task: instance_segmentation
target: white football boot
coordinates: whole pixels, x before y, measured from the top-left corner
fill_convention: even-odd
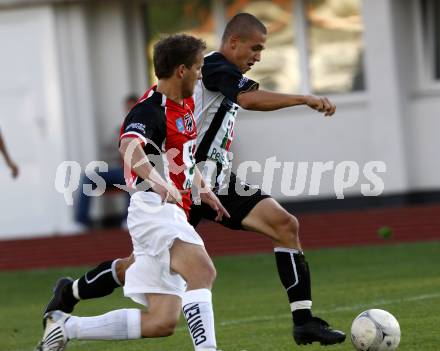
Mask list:
[[[42,340],[37,347],[36,351],[61,351],[65,350],[68,341],[67,334],[65,328],[65,323],[70,316],[71,315],[58,310],[47,312],[47,314],[44,317],[46,321],[46,325]]]

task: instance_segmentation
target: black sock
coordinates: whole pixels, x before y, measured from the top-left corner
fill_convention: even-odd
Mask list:
[[[291,308],[293,321],[295,325],[301,325],[306,323],[312,318],[311,309],[312,302],[311,295],[311,284],[309,268],[304,256],[301,251],[287,248],[275,248],[276,263],[281,281],[286,290]]]
[[[72,285],[73,287],[73,282],[70,282],[63,287],[62,294],[62,299],[65,305],[67,306],[71,306],[73,310],[73,308],[79,301],[78,299],[74,297],[73,292]]]
[[[120,283],[117,279],[115,268],[116,261],[107,261],[100,264],[96,267],[88,272],[77,280],[77,293],[81,299],[89,299],[103,297],[111,294],[114,290],[116,288],[120,287]]]

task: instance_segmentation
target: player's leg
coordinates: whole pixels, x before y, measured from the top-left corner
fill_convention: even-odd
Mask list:
[[[155,292],[146,290],[152,287],[159,287],[161,293],[170,293],[177,292],[182,298],[183,311],[187,320],[195,350],[216,350],[211,288],[216,276],[215,268],[204,247],[203,241],[193,228],[188,222],[184,211],[176,205],[168,204],[161,206],[159,212],[151,213],[145,210],[145,201],[161,201],[160,197],[142,193],[137,193],[132,196],[132,206],[129,215],[129,225],[135,256],[135,261],[126,272],[126,281],[124,287],[124,294],[136,301],[142,303],[137,297],[138,291]],[[170,218],[174,219],[171,226],[166,226]]]
[[[46,317],[46,327],[42,342],[38,345],[37,350],[46,351],[60,351],[64,350],[69,340],[125,340],[145,338],[163,337],[172,335],[179,320],[181,305],[181,299],[179,295],[165,294],[145,294],[149,306],[148,311],[142,311],[139,309],[125,309],[115,310],[98,316],[86,317],[71,316],[60,311],[50,311]]]
[[[221,223],[230,229],[243,229],[259,233],[271,239],[273,243],[276,262],[280,279],[286,290],[291,308],[295,329],[295,340],[300,344],[312,340],[330,344],[343,341],[346,337],[343,333],[329,329],[327,323],[312,316],[311,309],[312,304],[310,274],[308,265],[303,254],[299,238],[299,225],[297,219],[286,211],[279,203],[258,189],[252,189],[249,185],[239,180],[232,172],[227,190],[219,193],[218,196],[221,202],[231,215],[231,218],[223,219]],[[200,215],[212,221],[215,217],[215,212],[202,205],[194,212],[199,215],[193,217],[197,220]],[[312,328],[312,335],[308,332]]]
[[[49,312],[46,316],[47,322],[43,339],[39,346],[39,350],[50,351],[59,351],[64,350],[68,340],[74,339],[81,340],[117,340],[136,339],[142,337],[159,337],[172,335],[179,318],[181,305],[188,323],[195,350],[216,350],[211,290],[216,273],[213,265],[203,246],[192,244],[176,239],[169,254],[166,250],[156,256],[141,255],[129,269],[126,295],[132,297],[135,301],[149,306],[148,312],[142,312],[137,309],[127,309],[112,311],[103,315],[91,317],[81,317],[71,316],[60,311]],[[147,290],[156,290],[164,293],[149,293],[143,294],[138,292]],[[186,292],[182,276],[188,279]]]
[[[120,340],[129,339],[162,337],[172,335],[179,320],[181,305],[181,299],[178,295],[149,293],[145,295],[148,302],[148,311],[142,311],[138,309],[125,309],[113,311],[100,316],[90,317],[79,317],[73,316],[68,319],[66,323],[66,331],[69,339],[88,340]]]
[[[171,268],[182,276],[187,283],[187,289],[182,298],[182,308],[194,346],[195,350],[216,351],[216,341],[211,289],[216,276],[216,271],[211,259],[203,246],[192,244],[179,240],[175,240],[171,252]]]
[[[312,316],[311,310],[312,304],[310,270],[302,250],[299,238],[299,225],[297,219],[285,210],[273,198],[265,198],[257,203],[242,221],[242,228],[260,233],[270,238],[273,243],[276,262],[280,279],[286,290],[291,309],[294,326],[294,337],[298,345],[318,341],[324,344],[335,344],[345,340],[345,336],[342,332],[331,329],[325,321]]]
[[[77,303],[81,300],[103,297],[111,294],[118,287],[123,286],[125,279],[125,272],[134,260],[133,255],[125,258],[102,262],[97,266],[89,271],[79,278],[75,280],[65,277],[58,280],[55,285],[53,291],[53,295],[51,299],[44,310],[44,314],[51,311],[60,310],[67,313],[71,313]]]
[[[286,212],[273,198],[266,198],[257,203],[255,206],[242,221],[242,226],[245,230],[252,231],[263,234],[271,239],[273,243],[276,262],[280,279],[287,292],[295,325],[302,325],[312,319],[311,308],[312,305],[310,275],[307,263],[302,252],[298,236],[299,224],[295,217]]]
[[[172,335],[179,320],[180,312],[183,304],[183,309],[195,350],[216,351],[216,345],[212,307],[210,303],[211,295],[207,296],[197,289],[184,293],[182,300],[178,295],[165,294],[145,294],[149,306],[148,311],[142,311],[138,309],[125,309],[115,310],[102,315],[86,317],[71,316],[61,311],[52,311],[48,313],[45,332],[43,339],[36,349],[42,351],[63,351],[70,340],[127,340],[145,338],[165,337]]]
[[[295,217],[286,212],[273,198],[266,198],[257,203],[249,213],[242,221],[242,226],[245,230],[252,231],[263,234],[271,239],[273,243],[277,267],[281,282],[286,289],[291,307],[293,320],[296,325],[302,325],[312,319],[311,308],[312,304],[310,275],[307,263],[302,252],[298,236],[299,224]]]
[[[66,277],[60,278],[56,283],[53,289],[53,295],[46,307],[43,314],[44,315],[48,312],[56,310],[60,310],[67,313],[71,313],[74,309],[74,306],[81,300],[97,298],[103,297],[109,295],[117,288],[124,285],[125,277],[125,273],[128,268],[134,261],[134,255],[121,259],[116,259],[112,261],[106,261],[101,263],[76,280]]]

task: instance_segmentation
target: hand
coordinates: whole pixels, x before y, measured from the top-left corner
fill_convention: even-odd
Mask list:
[[[200,194],[200,198],[202,202],[207,204],[208,205],[214,210],[217,212],[217,217],[216,215],[215,221],[221,221],[222,217],[224,216],[228,218],[230,218],[230,216],[228,212],[221,203],[217,196],[210,190],[208,191],[202,191]]]
[[[18,166],[12,161],[8,161],[7,164],[11,171],[11,174],[14,179],[18,177],[19,171]]]
[[[336,111],[336,107],[328,98],[324,97],[318,97],[310,95],[306,97],[306,105],[315,110],[319,112],[324,112],[326,117],[327,116],[332,116],[335,112]]]
[[[182,199],[182,195],[190,193],[190,189],[180,190],[177,189],[174,185],[154,183],[152,187],[152,190],[156,193],[160,195],[163,204],[167,202],[169,203],[182,205],[183,204]]]

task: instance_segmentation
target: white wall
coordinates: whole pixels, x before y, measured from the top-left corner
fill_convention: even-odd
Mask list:
[[[56,5],[54,8],[55,12],[57,37],[56,42],[59,60],[59,66],[62,84],[60,91],[63,102],[63,117],[66,124],[65,130],[67,138],[66,142],[67,150],[66,159],[77,161],[82,166],[93,160],[97,160],[98,152],[98,146],[96,142],[97,135],[95,115],[95,101],[91,74],[92,70],[89,47],[89,31],[84,4],[74,3]]]
[[[268,158],[276,156],[277,161],[284,162],[309,162],[311,168],[314,161],[335,161],[334,166],[342,161],[355,161],[362,165],[369,160],[369,136],[368,129],[369,121],[365,95],[359,95],[345,102],[338,103],[337,117],[327,118],[305,107],[297,107],[269,113],[265,112],[259,112],[239,111],[235,132],[236,136],[233,149],[235,166],[244,161],[255,160],[263,166]],[[328,172],[323,175],[320,189],[320,193],[325,196],[331,196],[333,190],[334,172]],[[287,200],[286,196],[281,192],[281,183],[282,169],[276,170],[272,191],[272,195],[280,199]],[[263,178],[263,173],[250,174],[249,179],[250,184],[262,184]],[[308,181],[303,195],[297,198],[309,199],[310,172]],[[359,192],[361,181],[355,186],[346,193]],[[296,167],[292,176],[296,177]]]
[[[83,168],[89,161],[99,159],[101,155],[100,148],[103,142],[112,137],[116,140],[115,130],[125,115],[123,100],[127,93],[135,91],[141,93],[146,89],[146,72],[142,46],[142,24],[140,20],[139,1],[110,1],[63,3],[15,8],[11,6],[0,11],[0,67],[1,71],[0,90],[0,124],[12,156],[20,166],[21,174],[17,181],[12,181],[2,159],[0,163],[0,238],[42,235],[70,232],[74,229],[72,207],[66,204],[62,195],[56,191],[54,184],[57,165],[66,160],[78,161]]]
[[[419,17],[420,9],[415,2],[410,2],[409,6],[404,7],[406,11],[399,17],[400,21],[397,21],[397,30],[401,31],[399,51],[401,61],[405,64],[400,71],[407,76],[407,104],[408,112],[406,116],[406,140],[408,157],[411,161],[409,170],[410,186],[411,190],[440,190],[440,158],[438,154],[440,147],[440,139],[438,135],[440,128],[440,82],[435,82],[429,79],[426,74],[427,64],[425,64],[427,58],[424,51],[421,29],[422,23]],[[398,6],[398,1],[395,0],[394,7]]]
[[[20,176],[17,181],[12,181],[1,159],[0,180],[0,238],[11,236],[17,237],[56,232],[65,228],[69,221],[68,212],[54,188],[55,169],[66,157],[64,122],[62,115],[62,107],[60,75],[55,39],[55,19],[53,10],[48,6],[16,10],[11,9],[0,12],[0,44],[2,51],[0,58],[1,77],[0,82],[0,124],[11,155],[20,167]]]
[[[440,186],[440,157],[439,153],[440,147],[440,139],[439,135],[440,127],[440,91],[433,91],[431,94],[427,93],[415,97],[411,99],[410,110],[410,116],[408,119],[409,136],[407,141],[409,146],[409,156],[411,159],[411,168],[410,172],[411,182],[411,189],[416,190],[439,190]]]

